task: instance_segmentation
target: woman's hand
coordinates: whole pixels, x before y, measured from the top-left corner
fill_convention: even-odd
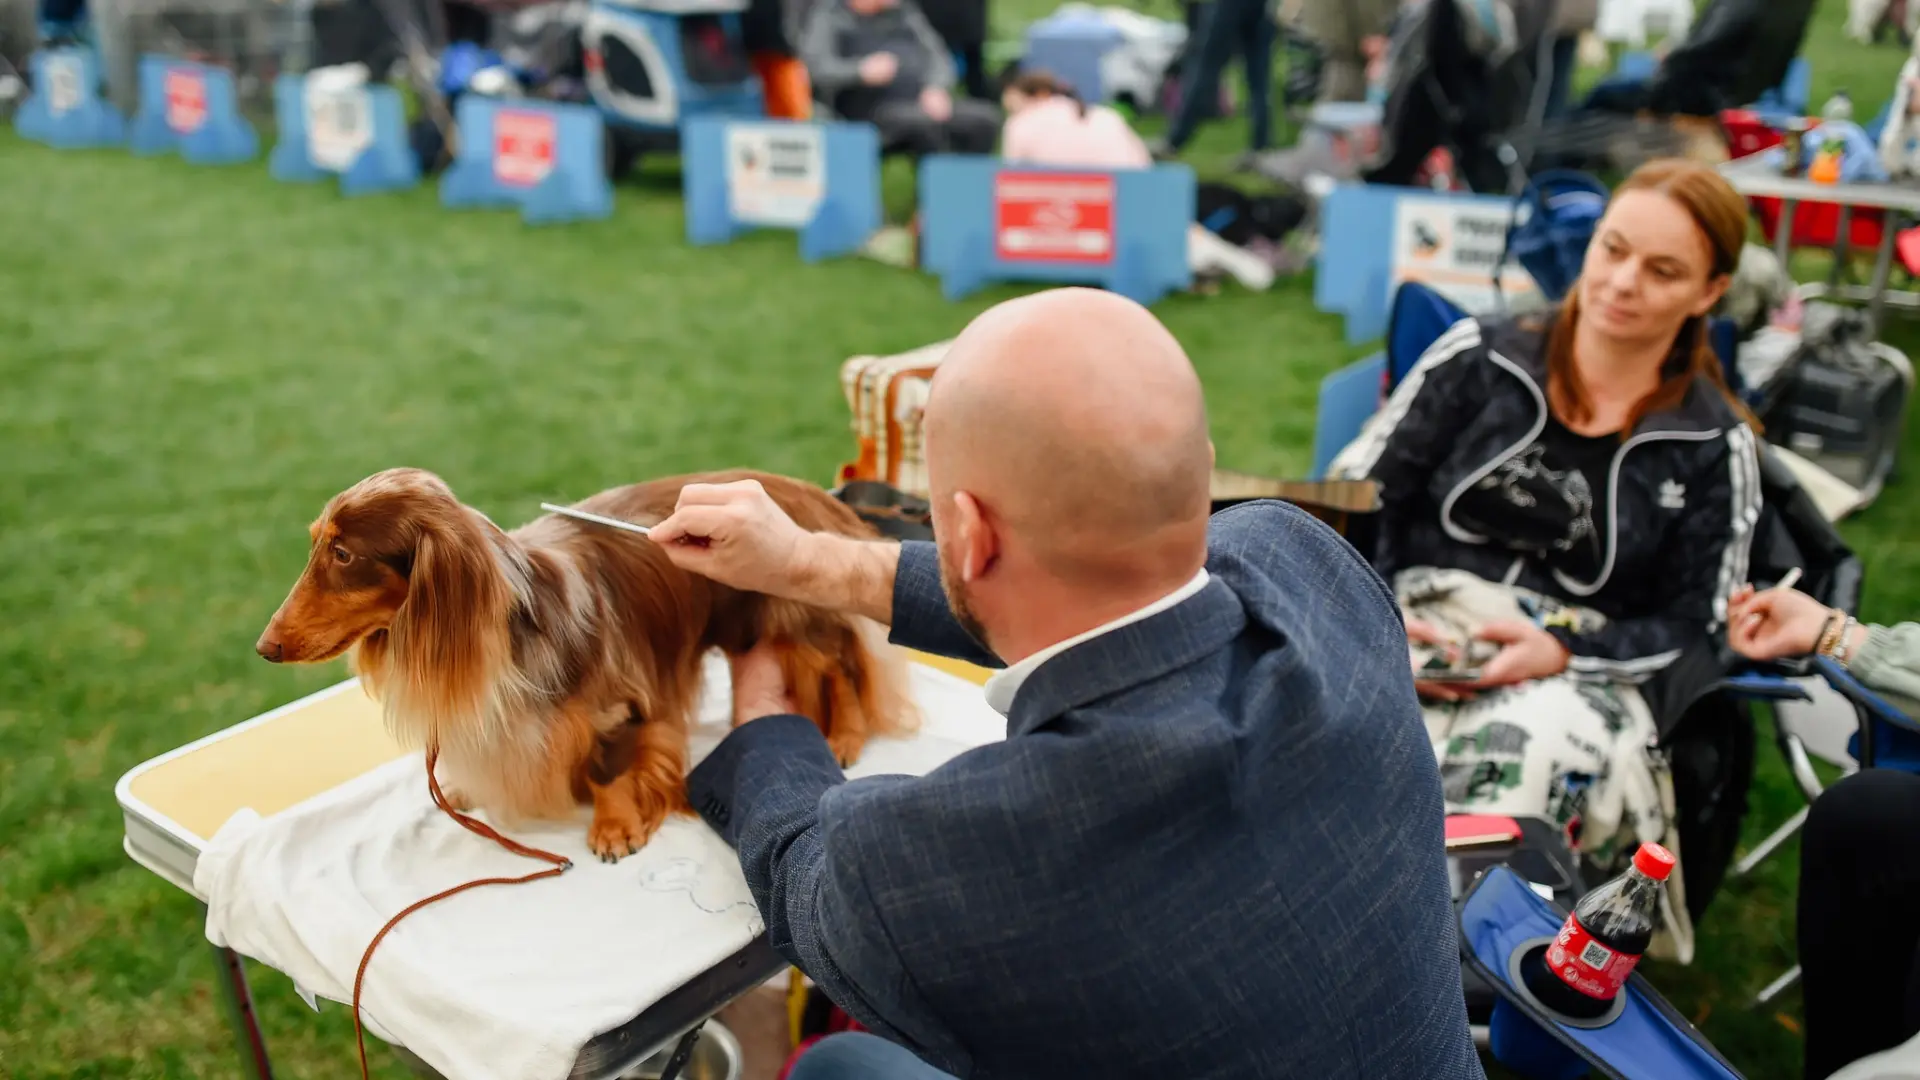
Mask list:
[[[1458,662],[1461,652],[1460,647],[1435,626],[1422,620],[1406,618],[1405,625],[1408,640],[1413,643],[1439,647],[1444,650],[1450,664]],[[1415,689],[1420,698],[1450,703],[1462,701],[1472,698],[1472,692],[1460,684],[1425,681],[1416,678]]]
[[[1476,635],[1477,639],[1502,645],[1501,650],[1482,667],[1482,679],[1474,686],[1484,689],[1512,685],[1553,676],[1565,671],[1571,654],[1558,639],[1537,624],[1522,619],[1487,623]]]
[[[1811,597],[1794,589],[1771,589],[1758,593],[1749,585],[1742,585],[1733,594],[1728,603],[1728,644],[1739,654],[1752,660],[1765,661],[1812,653],[1818,645],[1820,636],[1834,612]]]

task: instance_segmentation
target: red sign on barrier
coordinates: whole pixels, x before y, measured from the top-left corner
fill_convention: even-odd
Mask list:
[[[187,134],[199,129],[207,117],[205,78],[201,72],[183,68],[169,68],[165,73],[163,88],[166,102],[166,121],[170,129],[179,134]]]
[[[1113,259],[1115,182],[1111,175],[1001,172],[995,178],[995,239],[998,258],[1011,261],[1107,264]]]
[[[545,178],[552,169],[556,152],[556,124],[553,115],[541,112],[501,109],[494,116],[495,174],[499,183],[515,186],[534,186]]]

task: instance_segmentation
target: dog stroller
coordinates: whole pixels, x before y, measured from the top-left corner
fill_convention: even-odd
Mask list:
[[[1379,153],[1361,176],[1368,183],[1405,186],[1414,184],[1436,149],[1449,150],[1459,177],[1475,192],[1510,195],[1524,185],[1526,164],[1517,146],[1526,144],[1522,132],[1541,125],[1551,73],[1553,27],[1558,0],[1426,0],[1403,10],[1393,30]]]

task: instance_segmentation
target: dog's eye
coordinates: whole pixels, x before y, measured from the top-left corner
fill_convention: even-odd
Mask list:
[[[343,566],[350,564],[354,558],[353,553],[341,546],[334,546],[332,549],[332,554],[336,563]]]

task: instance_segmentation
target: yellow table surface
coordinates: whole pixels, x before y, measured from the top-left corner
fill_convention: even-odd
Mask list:
[[[356,684],[337,688],[218,733],[197,746],[138,771],[126,783],[127,794],[206,843],[235,812],[248,807],[266,817],[333,788],[406,753],[387,733],[378,706]],[[914,652],[912,660],[978,684],[991,673],[977,666]]]

